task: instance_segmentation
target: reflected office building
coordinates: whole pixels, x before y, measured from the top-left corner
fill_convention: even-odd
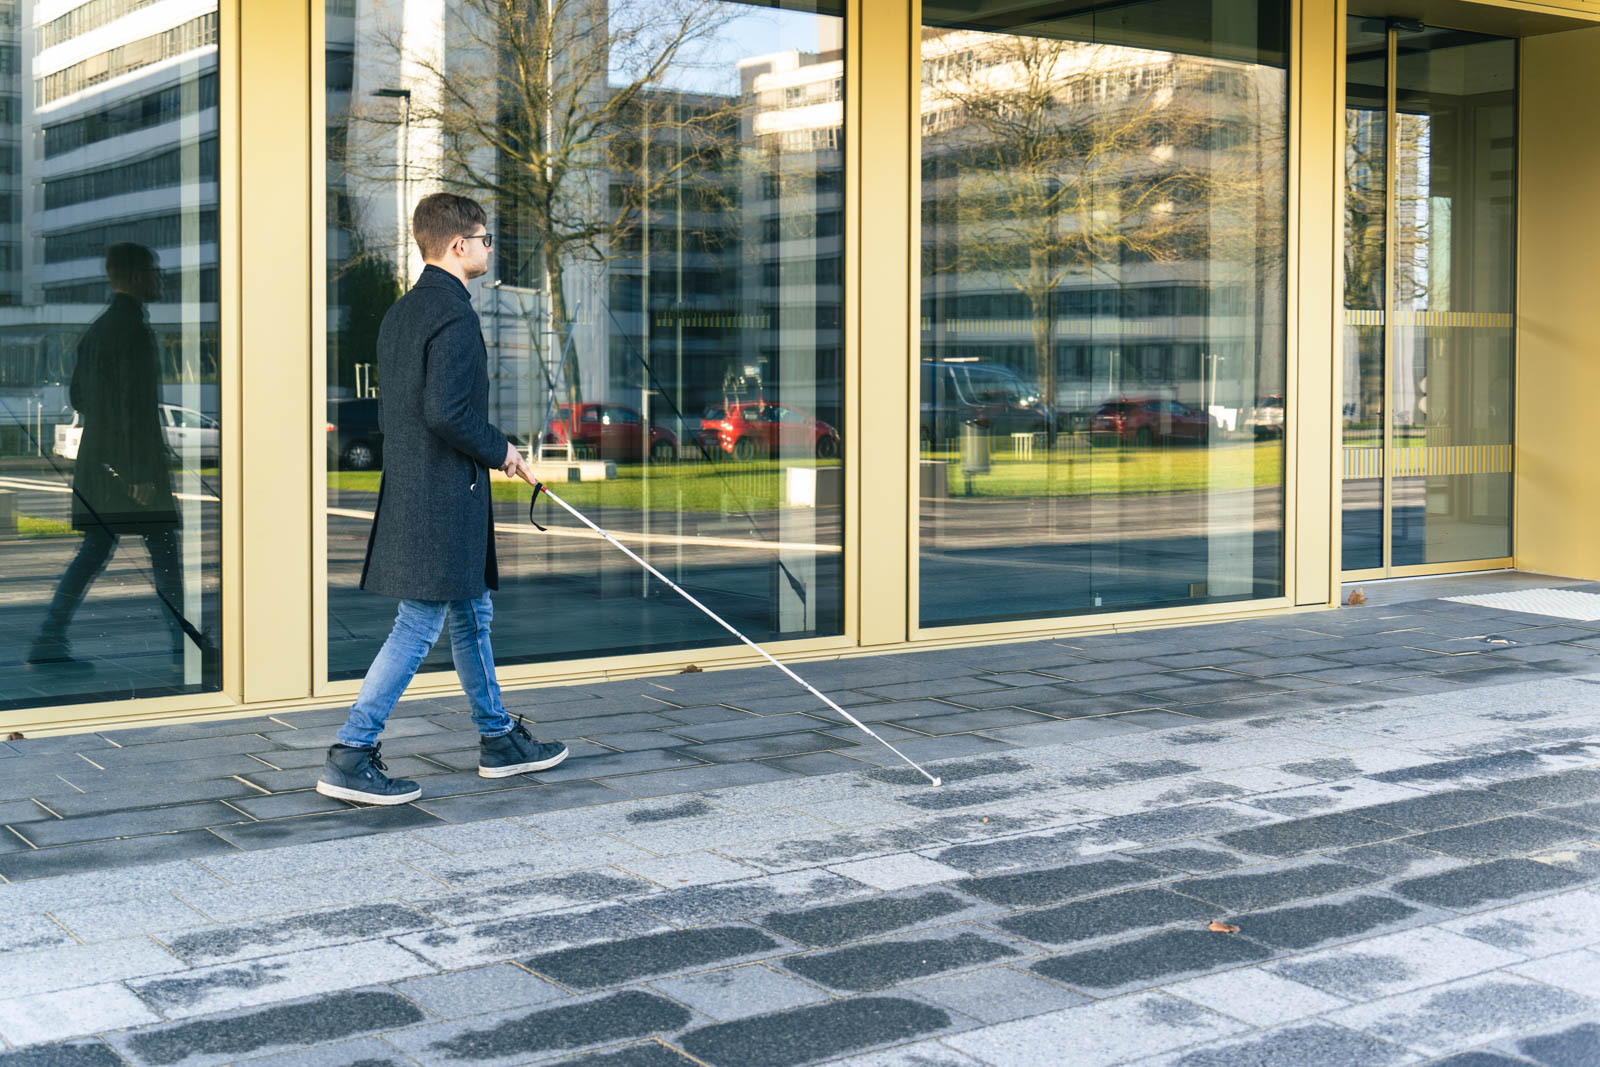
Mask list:
[[[55,704],[73,695],[135,696],[217,689],[220,470],[217,9],[178,0],[97,0],[77,6],[20,1],[6,6],[4,61],[0,280],[0,418],[18,539],[5,546],[10,600],[34,609],[6,613],[0,687],[19,703]]]
[[[0,727],[28,730],[349,701],[392,623],[394,604],[357,588],[386,466],[378,326],[423,268],[408,227],[417,200],[447,190],[482,202],[493,239],[488,273],[468,286],[487,344],[490,413],[549,486],[746,634],[787,657],[827,657],[1306,612],[1340,604],[1344,583],[1512,568],[1600,580],[1599,489],[1580,403],[1600,386],[1592,259],[1600,238],[1589,145],[1600,142],[1600,16],[1591,0],[1462,0],[1417,11],[1319,0],[1135,0],[1016,4],[989,0],[321,0],[308,6],[196,0],[0,0],[0,622]],[[750,663],[746,648],[563,511],[530,504],[529,487],[495,476],[497,650],[506,687]],[[445,649],[425,660],[416,693],[457,692]]]

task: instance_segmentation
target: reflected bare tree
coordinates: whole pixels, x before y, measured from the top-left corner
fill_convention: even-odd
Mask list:
[[[409,123],[409,180],[472,195],[495,204],[504,280],[529,279],[547,293],[551,324],[558,336],[572,326],[567,274],[581,264],[601,265],[637,244],[645,209],[658,194],[687,178],[719,170],[738,128],[738,94],[661,92],[669,77],[691,80],[729,16],[729,5],[716,0],[455,0],[446,6],[445,25],[426,33],[391,25],[374,27],[364,50],[399,73],[411,92],[408,117],[398,117],[395,107],[352,105],[349,169],[369,178],[396,181],[391,137],[400,121]],[[577,361],[566,363],[566,392],[573,405],[582,401]],[[407,41],[448,42],[434,53],[420,53]]]

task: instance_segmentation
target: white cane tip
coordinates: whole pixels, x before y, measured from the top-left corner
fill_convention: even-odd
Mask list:
[[[942,785],[942,779],[937,777],[932,779],[931,784],[936,787]]]

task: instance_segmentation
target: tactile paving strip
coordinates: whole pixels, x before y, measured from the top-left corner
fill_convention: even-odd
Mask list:
[[[1600,621],[1600,594],[1579,592],[1565,589],[1543,588],[1496,593],[1447,597],[1442,599],[1505,610],[1584,621]]]

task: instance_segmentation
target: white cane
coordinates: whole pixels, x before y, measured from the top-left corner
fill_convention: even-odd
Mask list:
[[[936,786],[941,785],[941,779],[932,775],[823,693],[817,689],[693,596],[541,483],[532,478],[525,467],[518,467],[518,474],[534,488],[534,497],[530,504],[530,520],[533,506],[541,492],[579,521],[661,581],[742,642],[747,645],[849,722],[883,745]]]

